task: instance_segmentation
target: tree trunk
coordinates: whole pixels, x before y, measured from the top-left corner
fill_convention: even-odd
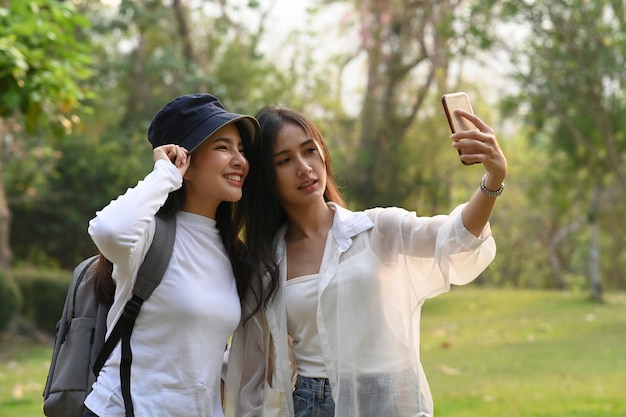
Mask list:
[[[398,166],[397,162],[406,133],[436,81],[436,74],[446,71],[447,60],[442,58],[439,47],[447,38],[438,28],[451,14],[449,1],[419,1],[419,8],[407,2],[389,2],[376,0],[367,2],[356,2],[360,17],[362,43],[361,48],[367,55],[367,82],[360,119],[361,127],[355,172],[361,173],[354,178],[352,186],[360,206],[367,207],[382,205],[401,205],[405,197],[397,190],[407,174],[406,167]]]
[[[562,267],[562,263],[560,258],[558,254],[553,245],[550,245],[549,250],[548,256],[553,275],[555,286],[560,290],[565,290],[565,283],[563,277]]]
[[[603,300],[603,295],[601,282],[600,261],[599,234],[599,224],[598,220],[599,202],[602,186],[598,184],[595,187],[594,197],[591,207],[589,218],[589,223],[591,231],[589,267],[589,278],[591,286],[591,295],[592,299],[599,301]]]
[[[557,228],[556,232],[552,231],[549,236],[548,255],[549,260],[553,273],[554,281],[557,288],[562,290],[566,289],[566,284],[564,280],[563,271],[567,266],[561,249],[563,242],[570,238],[577,230],[579,230],[582,223],[578,221],[574,222],[559,228]]]
[[[10,223],[11,215],[8,204],[4,187],[3,168],[2,159],[3,147],[6,131],[4,121],[0,118],[0,271],[5,271],[10,269],[13,255],[10,246]]]
[[[185,64],[188,71],[193,70],[193,64],[195,61],[195,57],[192,38],[187,21],[183,4],[180,0],[173,0],[172,5],[178,26],[178,33],[181,39],[183,46],[183,55],[185,59]]]

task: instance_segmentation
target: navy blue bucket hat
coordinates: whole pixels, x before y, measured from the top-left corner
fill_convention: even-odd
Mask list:
[[[251,116],[228,112],[217,98],[210,94],[201,93],[185,95],[174,99],[165,105],[154,117],[148,131],[148,139],[154,148],[168,144],[176,144],[185,148],[191,153],[210,136],[218,130],[230,123],[235,123],[239,129],[241,136],[247,134],[251,142],[254,140],[260,128],[257,120]]]

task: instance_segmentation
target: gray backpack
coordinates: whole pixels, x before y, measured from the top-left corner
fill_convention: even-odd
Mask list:
[[[83,261],[75,268],[61,318],[58,323],[56,336],[51,363],[43,395],[44,399],[43,408],[44,414],[49,417],[82,417],[85,408],[83,403],[104,364],[117,344],[121,339],[122,347],[122,364],[120,370],[121,385],[127,416],[133,416],[134,412],[130,395],[130,368],[132,357],[130,350],[130,337],[134,323],[142,304],[159,284],[170,260],[176,233],[176,218],[163,219],[157,216],[154,240],[140,268],[133,291],[133,297],[127,303],[122,316],[118,321],[105,343],[106,320],[111,304],[99,303],[96,299],[93,285],[95,268],[99,255],[94,256]]]

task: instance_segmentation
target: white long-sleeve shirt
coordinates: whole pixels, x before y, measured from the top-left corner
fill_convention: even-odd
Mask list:
[[[326,375],[329,379],[336,406],[335,415],[343,417],[359,417],[372,414],[372,410],[393,410],[397,392],[382,391],[382,398],[371,390],[371,380],[380,390],[401,388],[413,404],[405,404],[406,411],[389,414],[397,417],[434,415],[432,400],[419,356],[421,307],[426,299],[448,291],[451,284],[462,285],[474,280],[495,257],[495,243],[487,224],[478,239],[464,228],[461,217],[462,205],[449,214],[423,218],[400,208],[378,208],[360,212],[352,212],[330,203],[335,212],[317,279],[315,318],[318,340]],[[229,417],[249,417],[263,415],[293,416],[292,386],[294,358],[289,339],[284,295],[287,263],[283,228],[278,234],[276,256],[279,262],[282,284],[268,309],[262,309],[236,331],[230,350],[226,381],[225,414]],[[263,403],[275,413],[261,414]],[[266,362],[270,365],[267,379],[264,371]]]
[[[176,214],[177,230],[172,256],[161,282],[152,295],[143,305],[135,324],[131,338],[133,360],[131,370],[131,393],[136,417],[219,417],[223,415],[220,394],[220,379],[223,352],[228,338],[240,321],[240,304],[232,269],[214,220],[198,215],[181,211]],[[154,237],[154,216],[169,194],[182,186],[182,177],[174,165],[166,161],[157,160],[153,171],[134,187],[99,211],[89,224],[89,232],[101,252],[114,264],[113,277],[116,283],[115,299],[107,320],[109,332],[120,316],[127,300],[131,297],[133,284],[139,267]],[[87,407],[100,417],[124,417],[123,399],[121,395],[119,369],[121,351],[119,344],[106,363],[85,403]]]

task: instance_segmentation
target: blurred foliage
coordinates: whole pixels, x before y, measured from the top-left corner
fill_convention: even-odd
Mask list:
[[[610,239],[617,218],[615,214],[623,212],[626,183],[626,121],[622,116],[626,107],[624,62],[626,58],[626,20],[624,16],[625,1],[592,1],[554,0],[542,2],[494,1],[479,1],[476,10],[484,7],[504,22],[514,22],[527,34],[514,44],[506,36],[499,39],[500,46],[509,49],[513,67],[510,74],[517,88],[517,92],[502,97],[503,109],[507,115],[521,110],[529,133],[527,145],[549,156],[541,158],[547,168],[530,187],[528,197],[541,211],[545,228],[537,233],[542,239],[557,287],[570,286],[566,277],[574,272],[588,276],[594,297],[601,298],[603,275],[615,275],[606,259],[614,259],[622,270],[624,265],[610,255],[618,253],[614,245],[623,245],[624,238]]]
[[[84,102],[91,94],[81,83],[93,75],[90,56],[90,48],[85,39],[89,31],[89,20],[78,12],[72,3],[49,0],[18,1],[4,2],[0,9],[0,180],[0,268],[9,268],[13,256],[10,249],[9,230],[15,227],[15,223],[10,223],[12,206],[10,193],[22,204],[37,197],[38,192],[48,192],[48,175],[52,175],[59,156],[57,139],[73,129],[79,122],[76,112],[87,108]]]
[[[38,329],[52,335],[56,333],[57,322],[61,316],[64,304],[67,294],[72,274],[61,271],[27,268],[18,268],[11,273],[18,286],[23,298],[23,302],[20,310],[21,316]]]
[[[22,298],[21,293],[12,276],[4,272],[0,272],[0,332],[6,330],[10,323],[12,318],[21,310]]]
[[[28,1],[12,1],[0,7],[0,117],[14,116],[18,113],[23,116],[23,126],[30,131],[37,131],[45,124],[59,132],[73,124],[71,117],[73,110],[88,96],[77,81],[88,78],[92,74],[89,64],[88,46],[81,40],[89,26],[89,21],[82,15],[75,12],[75,7],[69,2],[62,2],[51,0],[30,0]]]
[[[82,106],[65,116],[72,128],[52,129],[43,122],[33,131],[25,130],[26,116],[19,114],[5,121],[12,127],[4,142],[4,179],[12,215],[11,241],[17,264],[69,268],[96,251],[85,230],[97,210],[145,176],[152,167],[151,149],[145,136],[152,117],[162,105],[178,95],[201,91],[216,93],[229,110],[253,114],[265,104],[281,103],[309,114],[329,141],[334,169],[351,208],[360,209],[373,205],[399,205],[423,215],[447,212],[470,197],[482,176],[481,166],[462,167],[453,149],[439,100],[442,93],[460,89],[470,93],[475,111],[495,129],[509,161],[508,184],[491,221],[499,253],[478,283],[510,287],[573,288],[588,290],[591,240],[590,216],[595,218],[600,231],[599,264],[606,289],[626,288],[624,238],[620,227],[626,214],[626,189],[621,181],[626,147],[624,108],[624,2],[556,0],[537,2],[471,0],[413,3],[312,1],[305,18],[280,40],[271,34],[271,2],[206,2],[154,0],[107,2],[81,0],[48,2],[51,10],[57,7],[75,24],[71,40],[60,29],[70,23],[39,11],[36,17],[50,20],[50,29],[58,38],[83,42],[65,53],[88,53],[90,65],[81,57],[73,87]],[[0,88],[9,74],[21,74],[14,34],[8,34],[8,10],[0,8],[0,19],[7,23],[0,41]],[[500,91],[491,73],[480,67],[495,62],[509,75],[507,89]],[[38,2],[9,3],[32,18]],[[359,98],[346,104],[346,84],[356,84],[354,77],[362,79],[350,94]],[[43,93],[51,91],[33,83],[33,89],[57,103],[64,101]],[[463,71],[468,63],[480,66],[469,74]]]

